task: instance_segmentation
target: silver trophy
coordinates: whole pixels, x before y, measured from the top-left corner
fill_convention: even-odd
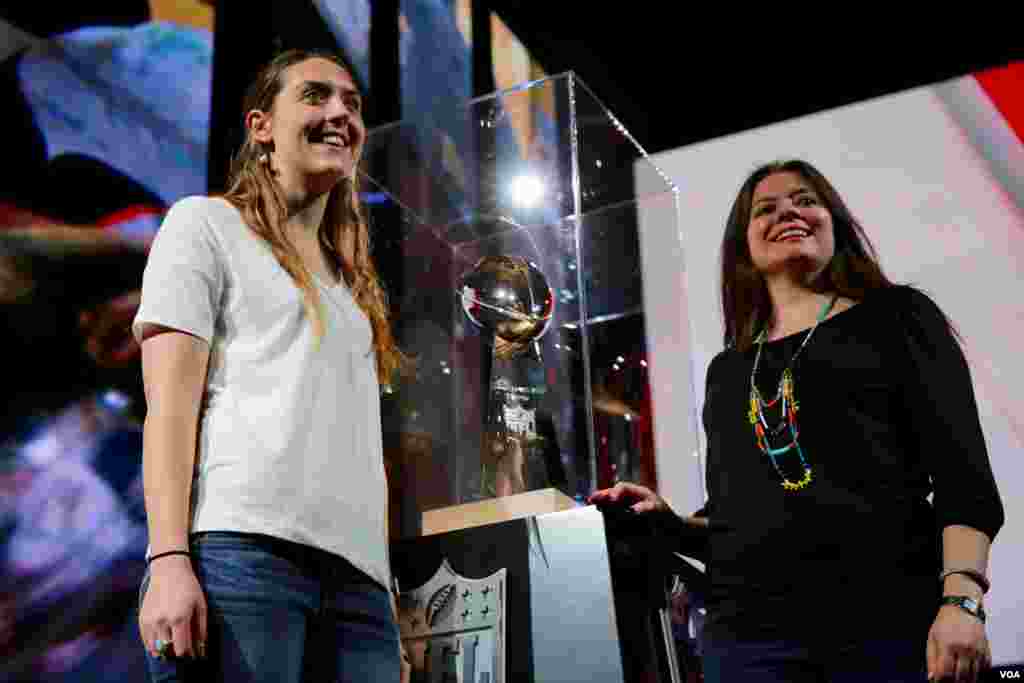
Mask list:
[[[535,264],[523,258],[503,255],[482,257],[463,277],[459,286],[460,301],[467,318],[482,331],[483,357],[481,378],[484,394],[481,494],[485,497],[496,497],[525,492],[527,452],[536,443],[536,402],[544,388],[529,380],[530,369],[540,370],[543,364],[538,340],[548,329],[553,318],[555,298],[545,276]]]
[[[493,335],[495,345],[501,345],[502,353],[511,357],[542,336],[548,329],[554,313],[554,296],[544,275],[535,264],[519,257],[503,256],[484,256],[463,276],[460,286],[462,307],[470,321],[487,333]]]

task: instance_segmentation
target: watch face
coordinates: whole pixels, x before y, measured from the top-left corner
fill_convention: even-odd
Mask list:
[[[977,617],[984,624],[986,620],[986,614],[979,601],[966,596],[946,596],[943,600],[943,604],[950,604],[958,606]]]

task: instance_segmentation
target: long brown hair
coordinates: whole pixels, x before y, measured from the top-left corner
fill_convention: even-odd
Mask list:
[[[729,213],[721,247],[721,300],[723,312],[725,346],[744,351],[751,348],[756,333],[771,320],[772,306],[765,280],[752,264],[747,236],[754,190],[759,182],[770,175],[783,172],[796,173],[810,184],[831,214],[835,241],[834,255],[816,285],[823,290],[861,301],[871,291],[895,285],[883,274],[874,248],[862,227],[831,183],[811,164],[802,160],[786,160],[768,163],[754,170],[743,183]]]
[[[386,296],[371,255],[369,227],[359,200],[358,185],[359,173],[339,181],[330,192],[323,220],[318,230],[318,241],[335,276],[342,278],[362,311],[367,315],[372,328],[378,378],[383,385],[390,385],[395,372],[405,367],[406,361],[393,336]],[[244,142],[232,160],[225,198],[238,208],[251,230],[268,244],[277,260],[303,293],[303,303],[318,342],[325,332],[321,299],[311,273],[304,264],[296,248],[283,230],[289,212],[282,191],[265,159],[266,151],[247,129]],[[271,112],[276,97],[284,86],[283,75],[287,68],[313,58],[321,58],[334,62],[351,75],[352,69],[338,56],[329,52],[292,49],[281,53],[264,66],[249,87],[243,100],[243,116],[254,109]]]

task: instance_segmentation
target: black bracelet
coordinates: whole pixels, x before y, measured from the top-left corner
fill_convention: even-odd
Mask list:
[[[152,556],[147,559],[147,567],[155,560],[163,557],[175,555],[181,555],[191,557],[190,552],[185,550],[172,550],[157,554]]]
[[[960,574],[969,578],[981,588],[983,595],[988,593],[990,588],[990,583],[982,573],[976,570],[968,568],[962,569],[953,569],[945,571],[940,574],[940,583],[944,582],[947,577],[956,574]]]

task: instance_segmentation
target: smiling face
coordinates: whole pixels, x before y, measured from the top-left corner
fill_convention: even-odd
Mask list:
[[[366,136],[366,129],[362,117],[362,99],[351,76],[339,65],[327,59],[314,57],[288,67],[281,75],[282,86],[275,98],[270,112],[255,110],[248,113],[247,122],[255,140],[271,150],[270,162],[283,187],[290,192],[319,194],[330,190],[339,179],[354,175]]]
[[[769,276],[796,269],[804,280],[813,280],[826,268],[835,251],[832,217],[821,197],[807,180],[797,173],[787,171],[768,175],[756,185],[753,192],[749,224],[747,228],[747,240],[752,264],[762,275]]]

